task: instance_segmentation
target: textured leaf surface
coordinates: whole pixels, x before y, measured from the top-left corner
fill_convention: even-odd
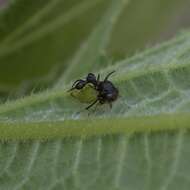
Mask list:
[[[38,42],[43,44],[42,47],[52,48],[39,36],[46,34],[47,31],[51,31],[53,45],[56,41],[54,31],[59,38],[67,27],[78,27],[70,19],[80,20],[79,16],[86,10],[84,17],[93,18],[98,24],[88,38],[84,46],[79,49],[72,60],[67,62],[68,66],[54,89],[49,90],[0,105],[0,138],[2,142],[0,146],[0,189],[5,190],[25,189],[48,190],[64,189],[71,190],[99,189],[128,190],[144,189],[173,190],[189,190],[189,155],[190,136],[189,131],[190,115],[189,111],[190,69],[190,32],[183,33],[175,39],[160,46],[119,62],[114,62],[114,66],[109,66],[99,72],[102,78],[111,71],[117,71],[111,79],[120,90],[120,98],[115,102],[112,111],[108,105],[100,106],[94,111],[89,113],[84,111],[85,104],[80,103],[74,99],[66,92],[71,86],[65,82],[79,77],[88,72],[105,66],[101,60],[108,47],[112,37],[113,28],[117,28],[116,23],[119,19],[119,15],[135,1],[124,5],[125,1],[111,1],[102,3],[98,1],[83,1],[75,4],[71,1],[53,1],[32,1],[31,10],[26,10],[28,16],[21,12],[17,22],[10,23],[8,28],[2,27],[5,31],[1,31],[0,56],[15,60],[13,52],[20,46],[23,58],[23,49],[31,53],[38,64],[43,62],[32,52],[37,50]],[[96,6],[98,11],[103,10],[101,20],[90,16],[96,13]],[[9,10],[14,17],[14,10],[18,9],[14,3],[5,12]],[[69,56],[74,52],[67,45]],[[68,26],[63,28],[64,22],[69,22]],[[80,70],[80,65],[83,61],[85,66]],[[0,58],[0,64],[4,64],[4,59]],[[160,22],[156,22],[157,27],[161,28]],[[31,44],[33,51],[27,49]],[[19,68],[15,61],[10,64],[15,63],[15,68]],[[62,46],[58,46],[60,54]],[[47,56],[49,51],[43,50]],[[21,6],[24,0],[19,0]],[[174,8],[176,4],[172,0]],[[2,26],[6,22],[0,22]],[[146,6],[144,0],[142,5]],[[71,31],[66,29],[66,33]],[[46,36],[49,41],[50,36]],[[80,39],[75,45],[80,43]],[[145,2],[149,4],[149,0]]]
[[[189,1],[185,0],[180,1],[176,0],[158,0],[144,0],[140,2],[136,0],[131,1],[129,6],[118,6],[115,0],[116,9],[112,9],[113,13],[107,11],[112,3],[112,0],[96,0],[92,1],[84,0],[79,2],[78,0],[40,0],[35,2],[31,0],[26,1],[22,0],[8,1],[5,0],[1,2],[8,2],[6,6],[0,12],[0,63],[1,67],[0,74],[0,92],[8,92],[16,90],[18,88],[22,90],[17,94],[23,94],[34,86],[50,86],[60,72],[71,68],[67,67],[72,59],[81,43],[90,39],[89,34],[94,27],[94,33],[106,33],[111,26],[112,30],[108,32],[106,44],[102,45],[101,40],[99,46],[105,51],[97,51],[98,45],[94,46],[94,51],[100,53],[99,57],[108,53],[112,57],[125,57],[126,52],[132,53],[149,42],[158,38],[160,39],[160,32],[165,34],[171,26],[174,34],[176,30],[170,22],[177,14],[179,18],[183,12],[184,7],[189,7],[184,3]],[[107,12],[107,16],[104,20],[106,32],[97,24],[106,12]],[[117,22],[108,24],[109,18],[115,17]],[[103,58],[103,64],[98,64],[92,69],[96,69],[105,66]],[[99,63],[99,58],[95,57],[90,61]],[[86,66],[87,58],[84,62],[84,69]],[[93,53],[92,46],[88,51]],[[65,75],[70,75],[67,70]]]
[[[190,42],[190,34],[186,32],[175,39],[152,50],[149,50],[130,59],[122,61],[102,71],[100,75],[105,75],[112,70],[118,70],[112,80],[120,90],[121,97],[115,103],[113,109],[109,110],[106,105],[100,107],[88,117],[87,113],[81,112],[83,105],[72,99],[65,91],[69,87],[49,91],[13,102],[9,102],[0,107],[1,131],[1,139],[15,138],[22,139],[49,139],[62,136],[66,138],[60,140],[16,142],[6,142],[1,145],[1,170],[0,185],[1,189],[124,189],[157,189],[161,190],[176,189],[189,189],[189,183],[189,129],[189,84],[190,58],[189,54]]]

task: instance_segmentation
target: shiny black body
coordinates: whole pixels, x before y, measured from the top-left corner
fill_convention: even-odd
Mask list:
[[[94,88],[98,91],[98,95],[96,100],[91,104],[87,107],[85,108],[88,109],[90,108],[98,102],[101,104],[108,103],[112,108],[112,102],[116,100],[118,97],[119,92],[117,88],[114,86],[112,82],[108,80],[109,76],[115,72],[115,70],[107,75],[103,81],[100,81],[100,75],[98,75],[97,79],[96,77],[93,73],[89,73],[86,78],[86,80],[81,80],[83,79],[76,80],[73,84],[71,89],[69,90],[77,89],[81,89],[88,83],[89,83],[93,84]]]
[[[113,84],[113,83],[107,80],[107,81],[100,82],[97,87],[98,93],[99,91],[98,98],[100,103],[103,104],[107,102],[110,103],[116,100],[118,96],[118,90]]]

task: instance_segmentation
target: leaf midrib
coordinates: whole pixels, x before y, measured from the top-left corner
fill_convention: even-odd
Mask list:
[[[177,113],[175,114],[163,114],[148,116],[130,117],[126,118],[122,117],[95,118],[95,117],[83,119],[75,120],[69,120],[54,122],[22,122],[6,123],[0,122],[0,140],[47,140],[61,138],[69,138],[73,137],[88,138],[93,136],[108,135],[119,134],[144,133],[155,132],[181,130],[190,129],[190,113]]]

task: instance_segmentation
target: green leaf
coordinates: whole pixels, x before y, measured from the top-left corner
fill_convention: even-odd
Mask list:
[[[81,42],[91,30],[94,25],[101,16],[106,7],[106,1],[97,0],[93,1],[84,0],[79,2],[75,1],[50,0],[46,1],[35,2],[31,0],[27,1],[21,0],[17,0],[6,9],[0,17],[0,61],[1,69],[0,74],[1,88],[0,90],[8,92],[12,91],[20,86],[26,86],[39,85],[40,83],[49,84],[57,77],[59,68],[65,67],[66,62]],[[17,18],[13,23],[15,17]]]
[[[106,55],[110,53],[109,44],[116,37],[112,37],[113,29],[117,27],[116,23],[122,18],[121,13],[129,9],[133,12],[131,19],[137,14],[131,7],[135,1],[124,7],[121,0],[115,1],[90,1],[86,0],[79,3],[75,1],[32,1],[18,0],[9,5],[0,16],[1,24],[4,31],[0,31],[0,62],[1,66],[0,81],[11,89],[20,81],[33,77],[36,82],[36,76],[40,76],[44,73],[49,73],[50,68],[44,71],[44,54],[50,65],[55,63],[59,54],[67,57],[58,59],[68,66],[54,89],[49,90],[0,105],[0,171],[0,189],[35,189],[39,190],[64,189],[72,190],[87,189],[109,189],[118,190],[155,189],[168,190],[189,189],[189,129],[190,115],[189,111],[190,67],[190,33],[186,32],[169,42],[162,44],[157,47],[138,54],[132,58],[114,62],[114,66],[101,65],[102,54],[103,50],[103,59],[111,59]],[[119,88],[120,96],[110,111],[108,104],[100,106],[90,112],[84,111],[86,105],[71,97],[67,90],[72,86],[65,81],[74,80],[92,70],[103,68],[99,71],[102,78],[112,71],[117,71],[110,80]],[[98,23],[88,38],[85,45],[77,51],[73,59],[67,61],[73,54],[75,49],[89,32],[96,22]],[[73,44],[65,46],[61,38],[66,39],[72,30],[75,34],[71,36]],[[29,70],[30,75],[20,70],[19,61]],[[148,5],[150,0],[139,3],[139,9]],[[76,31],[79,27],[85,30],[75,38]],[[52,35],[47,35],[45,41],[40,37],[50,30]],[[164,14],[169,9],[177,4],[173,0],[171,5],[166,7]],[[11,64],[12,71],[6,72],[2,69],[4,63],[9,70]],[[142,9],[143,15],[136,17],[141,18],[150,14]],[[35,62],[39,71],[32,70]],[[116,35],[119,44],[119,38],[124,39],[121,35]],[[155,2],[151,2],[151,12],[155,11],[152,6]],[[17,15],[17,22],[10,21]],[[160,22],[155,22],[156,26],[161,28]],[[23,61],[30,59],[27,66]],[[109,19],[115,19],[115,22],[109,23]],[[22,55],[17,56],[19,49]],[[165,3],[162,3],[160,7],[164,7]],[[85,22],[81,27],[81,20]],[[20,78],[15,77],[16,72]],[[102,16],[101,21],[96,21]],[[36,57],[36,52],[41,54]],[[53,36],[50,44],[50,36]],[[53,46],[55,51],[51,52]],[[67,21],[68,25],[63,26]],[[6,20],[8,24],[5,28]],[[125,44],[125,39],[121,42]]]
[[[1,170],[0,185],[2,189],[98,189],[135,189],[160,189],[164,190],[173,189],[189,189],[189,139],[190,115],[189,111],[190,67],[190,32],[185,32],[176,38],[157,47],[120,62],[101,71],[102,77],[112,70],[117,71],[111,79],[119,89],[121,97],[114,103],[113,109],[109,109],[108,105],[98,106],[96,111],[88,116],[88,112],[83,111],[83,104],[72,98],[66,90],[69,89],[70,85],[63,88],[58,88],[20,99],[0,106],[0,139],[7,142],[1,144],[1,159],[0,166]],[[22,142],[13,140],[24,140]]]
[[[132,0],[120,17],[116,25],[112,34],[111,40],[107,48],[107,54],[115,58],[122,57],[133,54],[138,51],[144,48],[153,44],[158,43],[174,36],[179,29],[187,27],[188,23],[184,24],[183,19],[184,21],[188,17],[189,13],[188,7],[190,6],[190,1],[186,0],[179,1],[177,0],[142,0],[140,1],[136,0]]]
[[[96,70],[92,67],[96,68],[106,66],[104,65],[102,66],[98,59],[102,56],[104,56],[106,48],[110,40],[110,36],[120,14],[125,7],[125,6],[130,1],[126,0],[117,0],[119,1],[112,0],[109,8],[98,25],[97,25],[92,33],[89,37],[87,41],[86,41],[70,63],[68,69],[64,72],[62,77],[59,79],[58,83],[58,87],[64,82],[62,81],[67,82],[84,74],[91,71]]]
[[[99,29],[103,33],[107,31],[111,27],[112,29],[106,37],[107,41],[104,45],[98,41],[99,45],[103,50],[98,57],[90,58],[94,62],[99,63],[103,56],[116,59],[135,52],[149,43],[162,39],[170,33],[174,34],[179,27],[184,26],[184,22],[180,22],[176,29],[176,23],[172,21],[177,17],[180,19],[184,14],[182,10],[186,7],[188,13],[188,6],[185,2],[188,0],[158,0],[141,0],[143,1],[134,0],[130,2],[129,6],[120,6],[120,8],[116,6],[116,10],[113,8],[113,13],[108,11],[113,1],[109,0],[96,0],[92,1],[86,0],[79,1],[75,0],[41,0],[35,2],[31,0],[10,0],[5,7],[0,12],[0,63],[1,67],[0,74],[0,92],[10,93],[18,90],[18,95],[22,95],[29,91],[34,87],[38,88],[50,86],[57,78],[66,69],[66,75],[69,75],[69,66],[78,51],[77,50],[81,44],[90,39],[92,28],[96,30],[100,27],[96,27],[96,23],[100,23],[99,20],[103,20],[102,15],[108,15],[108,17],[103,19],[106,21],[115,15],[117,23],[106,25],[105,30]],[[96,70],[107,65],[103,59],[103,64],[95,64],[92,69]],[[96,44],[95,52],[98,46]],[[111,60],[108,64],[112,63]]]
[[[68,62],[68,66],[63,73],[59,80],[56,86],[60,87],[62,85],[66,82],[71,80],[74,78],[80,77],[87,72],[91,72],[94,70],[98,70],[107,66],[113,63],[112,59],[117,59],[121,57],[126,57],[126,53],[128,55],[135,52],[149,43],[154,43],[162,38],[165,39],[169,32],[171,36],[171,34],[176,32],[173,28],[173,19],[175,19],[177,14],[180,19],[181,14],[180,10],[187,6],[185,2],[186,0],[179,1],[177,0],[170,2],[171,1],[159,0],[160,1],[145,0],[141,1],[135,0],[130,1],[126,0],[120,0],[118,1],[111,1],[109,9],[104,13],[100,22],[96,24],[92,33],[88,37],[81,47],[79,51],[77,51],[74,57]],[[169,29],[172,28],[172,31]]]

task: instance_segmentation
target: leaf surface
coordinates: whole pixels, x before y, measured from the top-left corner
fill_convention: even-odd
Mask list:
[[[86,112],[81,112],[83,104],[79,103],[73,99],[65,92],[68,86],[28,97],[12,102],[8,102],[0,107],[1,131],[0,139],[5,140],[50,139],[43,142],[38,140],[25,142],[25,143],[10,141],[1,144],[2,157],[1,170],[1,189],[59,189],[63,188],[70,189],[173,189],[188,189],[189,185],[188,175],[189,145],[189,84],[190,58],[189,60],[190,36],[187,32],[182,34],[175,39],[151,50],[142,53],[102,70],[101,74],[105,75],[113,69],[118,70],[112,80],[119,89],[121,97],[115,102],[112,111],[106,106],[99,106],[97,110],[89,116]],[[53,140],[54,138],[58,139],[63,136],[64,140]]]
[[[106,49],[113,28],[108,23],[108,16],[118,19],[118,15],[123,11],[120,1],[112,1],[112,6],[105,11],[102,19],[87,40],[87,48],[82,47],[70,62],[72,67],[76,66],[76,72],[70,72],[68,66],[64,72],[69,74],[60,79],[55,88],[19,99],[15,101],[8,101],[0,106],[0,161],[0,189],[18,190],[22,189],[51,190],[61,189],[76,190],[94,189],[133,190],[140,189],[145,190],[149,189],[162,190],[189,190],[189,155],[190,135],[189,130],[190,116],[189,109],[190,101],[189,97],[190,83],[190,35],[188,31],[181,34],[171,41],[162,44],[155,48],[149,49],[130,58],[115,62],[100,70],[101,79],[114,70],[118,71],[109,79],[119,88],[120,96],[110,111],[108,104],[100,106],[90,112],[84,112],[85,105],[72,98],[67,91],[72,85],[65,82],[81,76],[90,69],[96,69],[91,63],[98,64],[97,68],[101,67],[97,59],[100,53]],[[22,37],[27,39],[29,34],[24,34],[30,25],[21,23],[21,28],[7,38],[3,37],[4,41],[1,45],[5,51],[8,45],[23,43]],[[36,32],[40,23],[37,17],[42,19],[43,15],[50,11],[49,3],[39,15],[30,20]],[[85,67],[79,72],[79,64],[86,60]],[[108,30],[103,30],[104,23],[108,24]],[[48,19],[42,28],[47,27]],[[116,4],[118,9],[112,9]],[[78,9],[78,3],[74,12]]]
[[[171,27],[174,34],[177,30],[173,28],[172,21],[177,15],[180,19],[184,8],[189,6],[184,3],[188,0],[177,1],[167,1],[161,0],[157,1],[147,0],[140,2],[136,0],[131,1],[128,6],[120,6],[111,0],[96,0],[92,1],[84,0],[80,1],[74,0],[48,0],[46,1],[42,0],[35,2],[31,0],[16,0],[14,1],[6,1],[5,7],[0,10],[0,63],[1,67],[0,74],[0,92],[8,93],[17,91],[18,95],[22,95],[29,91],[34,87],[39,90],[41,87],[45,88],[53,83],[61,73],[66,74],[65,79],[73,66],[69,68],[70,63],[75,61],[72,58],[79,54],[77,50],[83,44],[88,43],[93,28],[94,33],[99,30],[99,34],[108,32],[109,34],[104,38],[108,40],[104,45],[104,40],[95,42],[98,44],[94,48],[94,58],[90,60],[96,63],[92,68],[88,66],[88,70],[92,69],[96,70],[109,65],[106,61],[108,55],[112,59],[117,59],[121,57],[126,57],[126,51],[128,55],[137,51],[140,47],[144,47],[147,43],[151,43],[156,40],[169,33]],[[101,28],[100,20],[102,20],[107,11],[107,18],[104,17],[105,31]],[[113,8],[113,13],[108,11],[113,2],[115,5],[116,9]],[[93,52],[93,47],[89,47],[89,57]],[[116,18],[114,23],[107,22],[113,17]],[[84,68],[85,68],[89,59],[83,60]],[[96,56],[95,51],[101,54]],[[183,27],[183,22],[178,25]],[[135,32],[141,31],[140,35]],[[102,50],[96,49],[101,46]]]

